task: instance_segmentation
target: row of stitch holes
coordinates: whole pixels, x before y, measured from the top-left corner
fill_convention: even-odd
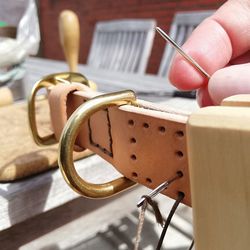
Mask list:
[[[181,130],[179,130],[175,132],[176,137],[181,138],[185,137],[184,136],[184,132]],[[163,126],[159,126],[158,129],[160,132],[164,133],[166,130],[167,129]],[[129,126],[134,126],[134,122],[132,119],[128,121]],[[149,128],[149,124],[147,123],[143,123],[143,127],[145,128]],[[131,142],[134,143],[136,142]]]
[[[138,178],[138,174],[136,172],[132,172],[132,178],[136,179]],[[145,179],[148,184],[151,184],[152,183],[152,179],[151,178],[147,178]],[[128,122],[129,126],[133,126],[134,125],[134,121],[133,120],[129,120]],[[165,127],[161,127],[163,126],[159,127],[159,131],[161,132],[165,132]],[[143,127],[147,129],[148,127],[149,129],[149,124],[147,123],[143,123]],[[135,138],[131,138],[130,141],[132,144],[136,143],[136,139]],[[132,154],[134,155],[132,155],[129,157],[133,160],[136,160],[136,155]]]
[[[177,138],[182,139],[184,136],[184,132],[180,130],[178,131],[176,131],[175,134]],[[178,158],[183,158],[184,155],[182,151],[181,150],[177,150],[175,153]]]
[[[180,138],[184,137],[184,132],[180,130],[179,130],[175,132],[176,137]],[[184,155],[182,151],[179,150],[175,152],[175,153],[178,158],[182,158]],[[158,129],[160,132],[165,133],[166,130],[164,126],[159,126]],[[129,126],[133,126],[134,125],[134,121],[132,119],[128,121]],[[136,179],[138,176],[139,175],[135,172],[132,172],[132,177]],[[134,137],[130,139],[130,141],[132,144],[136,143],[136,139]],[[129,157],[133,160],[136,160],[137,158],[135,154],[133,154]],[[152,179],[150,178],[146,178],[146,182],[150,184],[152,183]],[[149,124],[147,123],[143,123],[143,127],[145,128],[149,128]]]
[[[138,175],[136,172],[132,172],[132,177],[135,179],[137,179]],[[146,182],[149,184],[153,183],[152,182],[152,179],[150,178],[146,178]]]
[[[164,126],[159,126],[158,129],[160,132],[164,133],[166,130]],[[134,122],[132,119],[128,121],[128,125],[130,126],[134,126]],[[143,127],[145,128],[149,128],[149,124],[145,122],[144,124],[143,122]]]

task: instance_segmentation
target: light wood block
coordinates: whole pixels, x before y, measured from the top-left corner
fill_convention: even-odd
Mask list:
[[[250,107],[250,99],[248,94],[241,94],[239,95],[235,95],[224,99],[221,104],[223,106],[237,106]]]
[[[195,240],[195,250],[247,250],[250,246],[250,215],[249,211],[250,205],[250,155],[249,151],[250,145],[250,115],[249,108],[245,107],[232,107],[223,106],[203,108],[192,114],[188,123],[188,149],[191,184],[192,201],[194,222]]]

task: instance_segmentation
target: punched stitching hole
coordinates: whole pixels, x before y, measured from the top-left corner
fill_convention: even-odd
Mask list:
[[[137,178],[138,176],[139,175],[135,172],[132,172],[132,176],[133,178]]]
[[[134,124],[134,122],[131,118],[128,122],[129,127],[130,126],[133,126]]]
[[[178,195],[183,197],[184,198],[185,197],[185,193],[184,192],[178,191]]]
[[[182,151],[176,151],[175,153],[177,157],[182,158],[184,155]]]
[[[184,176],[182,175],[184,175],[182,171],[177,171],[176,173],[180,178]]]
[[[149,128],[149,124],[147,123],[143,123],[143,127],[145,128]]]
[[[137,159],[136,155],[132,154],[134,155],[132,155],[129,157],[133,160],[136,160]]]
[[[152,183],[152,179],[150,178],[146,178],[146,182],[150,184]]]
[[[157,129],[162,133],[164,133],[166,130],[167,129],[163,126],[161,126]]]
[[[135,138],[131,138],[130,141],[130,142],[134,144],[135,142],[136,144],[136,139]]]
[[[180,138],[184,136],[184,132],[180,130],[179,131],[175,131],[177,132],[175,133],[177,137],[179,137]]]

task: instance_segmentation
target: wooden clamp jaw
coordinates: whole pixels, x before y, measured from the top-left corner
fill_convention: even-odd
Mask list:
[[[242,250],[249,249],[250,245],[250,138],[250,95],[238,95],[226,99],[222,102],[222,106],[202,108],[190,116],[187,129],[188,137],[188,149],[191,187],[196,250],[229,250],[227,249]]]

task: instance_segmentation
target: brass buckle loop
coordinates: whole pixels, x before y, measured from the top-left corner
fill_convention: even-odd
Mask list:
[[[59,155],[58,160],[59,166],[64,178],[70,187],[75,191],[84,196],[91,198],[102,198],[111,196],[121,191],[130,187],[136,183],[124,177],[119,178],[115,180],[106,183],[100,184],[95,184],[89,183],[83,180],[78,174],[75,169],[73,161],[73,149],[77,136],[79,133],[82,124],[87,121],[90,117],[92,115],[99,110],[104,109],[111,106],[118,106],[128,104],[135,102],[136,98],[135,93],[130,90],[126,91],[123,91],[110,94],[105,94],[94,98],[86,102],[77,108],[74,112],[70,117],[65,126],[60,139],[59,146]]]
[[[64,73],[60,73],[52,74],[47,76],[35,83],[32,90],[30,97],[29,95],[28,104],[28,116],[29,124],[34,141],[39,145],[51,145],[57,143],[54,134],[47,135],[43,137],[40,136],[38,132],[36,121],[35,108],[35,103],[36,95],[39,90],[43,88],[47,88],[53,86],[54,86],[60,83],[70,84],[72,82],[82,83],[83,84],[89,86],[89,82],[87,78],[82,75],[78,73],[70,72],[62,72]]]

